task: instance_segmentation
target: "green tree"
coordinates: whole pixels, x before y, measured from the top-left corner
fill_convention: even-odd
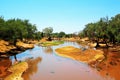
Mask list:
[[[26,38],[29,39],[34,39],[35,38],[35,34],[37,31],[36,25],[34,24],[33,26],[30,22],[29,24],[29,20],[24,20],[24,24],[27,31],[25,32],[27,32],[26,35],[27,33]]]
[[[66,33],[65,35],[65,32],[61,31],[58,35],[59,38],[65,37]]]
[[[53,31],[53,28],[51,27],[47,27],[43,29],[43,32],[48,39],[50,42],[51,40],[51,35]]]
[[[2,16],[1,18],[0,16],[0,34],[1,34],[0,38],[6,40],[11,41],[15,46],[18,38],[20,40],[22,41],[24,39],[35,39],[37,35],[36,34],[37,30],[35,25],[32,25],[31,22],[30,24],[28,20],[14,19],[10,19],[5,21]]]
[[[117,42],[120,42],[120,36],[119,38],[120,34],[120,14],[119,14],[114,17],[112,17],[109,24],[108,33],[110,41],[111,42],[114,44]]]
[[[118,14],[114,17],[112,17],[109,21],[108,17],[102,18],[100,18],[100,20],[94,23],[88,23],[84,29],[82,33],[83,36],[84,34],[84,37],[89,37],[90,40],[95,41],[96,41],[97,45],[95,46],[98,47],[100,42],[102,42],[106,44],[107,47],[109,42],[110,44],[112,41],[113,44],[118,43],[120,43],[120,14]]]
[[[51,37],[54,38],[58,38],[59,34],[57,31],[56,33],[52,33]]]
[[[42,37],[42,32],[39,31],[35,33],[35,39],[39,41]]]
[[[4,38],[6,33],[5,22],[4,18],[2,17],[0,17],[0,38]]]

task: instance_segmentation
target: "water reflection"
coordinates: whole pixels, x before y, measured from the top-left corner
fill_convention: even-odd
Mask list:
[[[0,78],[4,78],[8,75],[11,73],[6,70],[12,65],[12,61],[8,58],[10,57],[5,57],[7,58],[0,58]]]
[[[52,54],[53,52],[53,51],[52,47],[48,46],[50,47],[44,47],[43,49],[45,53]]]
[[[14,62],[13,60],[12,64],[15,64],[19,62],[16,55],[18,54],[16,54],[14,55],[10,56],[11,61],[12,60],[12,56],[13,56]]]
[[[30,76],[31,76],[38,71],[38,63],[40,63],[42,59],[41,57],[38,57],[34,59],[30,59],[30,58],[25,60],[27,61],[29,68],[28,69],[23,75],[24,80],[30,80]]]
[[[14,55],[15,61],[18,61],[16,55]]]

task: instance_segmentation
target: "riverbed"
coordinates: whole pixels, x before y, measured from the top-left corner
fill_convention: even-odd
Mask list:
[[[9,58],[11,63],[13,64],[17,61],[27,61],[29,65],[29,67],[27,71],[25,72],[24,73],[22,77],[25,79],[23,80],[115,80],[115,78],[108,75],[106,76],[101,75],[97,69],[93,68],[86,64],[78,61],[73,60],[69,58],[59,56],[55,53],[55,49],[58,48],[65,46],[73,46],[79,48],[81,48],[81,46],[75,42],[66,42],[63,44],[61,44],[57,46],[42,47],[37,45],[35,45],[35,48],[27,50],[26,51],[21,53],[14,56],[10,56],[10,58]]]

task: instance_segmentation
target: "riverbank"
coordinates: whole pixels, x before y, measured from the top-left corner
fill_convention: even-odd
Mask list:
[[[25,72],[28,68],[28,63],[26,62],[19,62],[13,65],[9,68],[8,69],[9,72],[11,72],[11,74],[7,76],[4,80],[23,80],[22,76],[23,72]]]
[[[26,49],[30,49],[34,48],[34,43],[30,42],[32,43],[26,43],[19,41],[15,44],[17,45],[15,46],[11,44],[10,43],[10,42],[2,40],[0,40],[0,57],[6,57],[12,54],[16,54],[26,50]],[[7,55],[7,53],[8,53],[8,54]]]

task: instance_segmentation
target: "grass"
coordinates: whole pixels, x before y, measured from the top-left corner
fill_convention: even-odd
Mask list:
[[[48,42],[43,42],[38,44],[45,47],[48,46],[55,46],[61,44],[65,43],[63,42],[65,41],[46,41]]]

